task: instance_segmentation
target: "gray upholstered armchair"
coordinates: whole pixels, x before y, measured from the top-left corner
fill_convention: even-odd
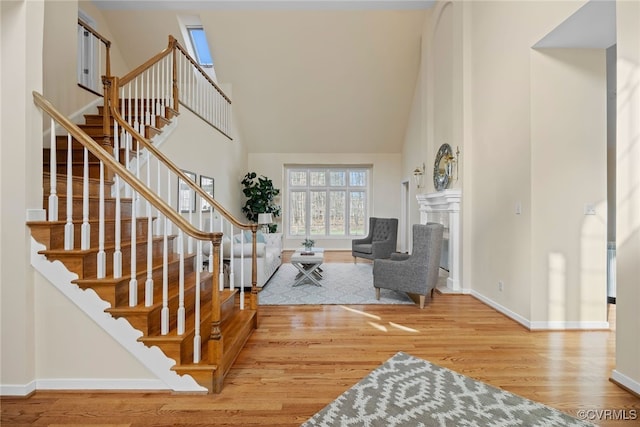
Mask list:
[[[438,279],[444,226],[433,222],[425,225],[419,224],[413,224],[413,247],[411,255],[394,253],[389,260],[375,259],[373,267],[373,281],[376,292],[376,298],[380,299],[380,288],[390,289],[419,295],[420,308],[424,308],[426,295],[430,293],[432,298]]]
[[[389,258],[392,253],[396,251],[397,241],[397,236],[398,220],[395,218],[382,218],[370,217],[369,222],[369,233],[365,238],[352,240],[352,255],[356,263],[356,257],[366,258],[372,260],[380,258]]]

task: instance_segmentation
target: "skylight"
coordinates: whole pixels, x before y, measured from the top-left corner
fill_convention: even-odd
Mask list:
[[[202,26],[194,27],[187,27],[188,33],[195,52],[196,59],[201,67],[213,67],[213,62],[207,41],[206,35]]]

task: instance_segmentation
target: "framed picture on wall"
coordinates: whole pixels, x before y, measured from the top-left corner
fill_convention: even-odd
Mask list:
[[[182,178],[178,177],[178,211],[182,213],[189,212],[195,212],[195,191]],[[196,174],[189,171],[184,170],[182,172],[192,181],[196,184]]]
[[[213,198],[214,196],[214,178],[209,177],[201,175],[200,178],[200,185],[203,190]],[[204,198],[202,201],[202,211],[207,212],[211,211],[212,207]]]

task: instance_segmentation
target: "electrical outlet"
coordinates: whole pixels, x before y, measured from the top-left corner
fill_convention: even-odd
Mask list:
[[[498,281],[498,289],[501,293],[504,289],[504,282],[502,281]]]

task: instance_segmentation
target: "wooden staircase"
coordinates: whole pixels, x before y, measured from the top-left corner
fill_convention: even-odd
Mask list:
[[[211,347],[210,338],[219,331],[212,328],[212,293],[219,281],[209,271],[200,271],[200,311],[201,361],[194,364],[196,269],[203,268],[196,264],[196,253],[184,255],[184,287],[185,333],[177,334],[177,312],[179,301],[180,256],[173,249],[176,235],[168,236],[169,325],[169,333],[161,335],[161,317],[163,290],[163,236],[147,237],[148,217],[136,217],[136,268],[138,304],[130,308],[129,301],[132,249],[130,244],[132,199],[120,198],[122,219],[121,233],[122,277],[114,278],[113,254],[115,250],[115,198],[105,197],[105,226],[106,277],[99,279],[97,273],[99,198],[99,162],[93,155],[89,155],[89,197],[90,249],[80,250],[82,214],[83,168],[84,147],[74,139],[72,144],[73,178],[73,204],[74,250],[64,250],[67,183],[67,166],[67,136],[57,136],[56,141],[58,174],[56,184],[59,208],[57,221],[28,221],[33,238],[47,248],[39,252],[51,261],[59,260],[79,278],[72,282],[83,289],[93,289],[99,297],[111,305],[106,311],[116,318],[124,318],[136,329],[143,333],[139,340],[147,346],[157,346],[168,357],[176,361],[172,369],[180,375],[190,374],[197,383],[213,393],[220,393],[225,376],[257,324],[257,310],[240,309],[239,292],[226,289],[220,292],[220,342]],[[102,125],[102,106],[99,115],[85,115],[86,123],[79,127],[112,153],[112,135],[104,133]],[[145,137],[159,134],[177,113],[169,108],[166,117],[156,117],[154,126],[145,126]],[[43,181],[43,207],[47,209],[50,190],[50,173],[45,171]],[[145,282],[149,276],[153,279],[153,304],[145,307]],[[112,173],[106,172],[104,194],[109,195],[114,184]],[[147,269],[147,246],[152,245],[153,263],[150,273]],[[44,170],[49,171],[49,149],[45,149],[44,157],[45,161]],[[121,151],[121,163],[125,154]]]

